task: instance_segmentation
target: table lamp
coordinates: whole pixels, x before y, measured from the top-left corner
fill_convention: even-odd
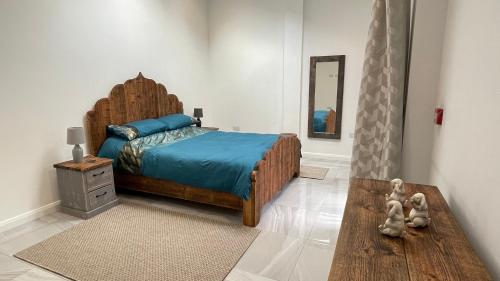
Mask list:
[[[193,116],[198,119],[197,120],[196,126],[198,127],[201,127],[201,122],[200,118],[203,117],[203,112],[202,108],[194,108],[194,112]]]
[[[82,127],[71,127],[67,129],[67,144],[74,145],[75,145],[72,151],[73,159],[74,162],[79,163],[83,162],[83,150],[80,146],[80,144],[84,144],[85,140],[84,131]]]

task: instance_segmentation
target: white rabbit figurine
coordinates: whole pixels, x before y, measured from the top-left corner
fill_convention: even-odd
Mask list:
[[[395,200],[399,202],[400,202],[402,206],[405,202],[405,198],[406,190],[405,192],[404,182],[400,179],[393,179],[390,183],[393,190],[391,194],[390,195],[386,194],[385,195],[386,201],[388,201]]]
[[[428,207],[426,200],[425,195],[421,193],[416,193],[409,200],[413,206],[413,208],[410,212],[409,217],[404,220],[409,223],[405,224],[409,227],[425,227],[430,223],[431,219],[429,218]]]
[[[402,237],[406,234],[405,230],[404,217],[402,205],[399,201],[392,200],[387,203],[388,213],[388,217],[384,224],[379,226],[379,229],[382,234],[387,235],[393,237]]]

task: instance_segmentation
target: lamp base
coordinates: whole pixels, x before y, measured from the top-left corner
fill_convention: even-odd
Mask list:
[[[197,119],[196,125],[197,127],[201,127],[201,121],[199,117]]]
[[[76,163],[82,163],[84,159],[83,154],[83,149],[77,144],[76,144],[73,149],[72,152],[73,157],[73,161]]]

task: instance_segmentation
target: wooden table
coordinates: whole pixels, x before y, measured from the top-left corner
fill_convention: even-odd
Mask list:
[[[432,220],[429,227],[421,229],[407,228],[407,234],[404,239],[392,238],[381,235],[378,230],[378,225],[383,224],[386,218],[384,194],[392,192],[388,181],[383,181],[360,179],[354,179],[351,183],[331,270],[329,280],[359,280],[394,281],[417,280],[493,280],[471,246],[437,187],[413,184],[405,184],[408,197],[417,192],[424,193],[428,202],[430,216]],[[406,207],[404,211],[407,217],[411,208]]]

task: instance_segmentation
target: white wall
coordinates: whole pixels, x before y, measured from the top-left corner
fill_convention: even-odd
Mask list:
[[[371,15],[372,0],[364,0],[345,1],[340,0],[304,0],[304,18],[302,81],[300,135],[304,152],[328,154],[351,158],[353,140],[349,136],[354,130],[357,105],[359,93],[365,47]],[[324,56],[326,55],[346,55],[343,103],[342,130],[341,140],[311,139],[307,138],[307,129],[309,86],[309,64],[310,56]]]
[[[303,145],[303,151],[350,157],[352,150],[352,141],[348,134],[354,130],[356,108],[359,91],[363,58],[371,11],[371,0],[342,1],[312,0],[301,1],[263,0],[252,1],[244,0],[209,0],[209,55],[210,67],[211,103],[205,106],[207,114],[204,120],[206,125],[215,125],[225,130],[231,130],[237,126],[243,131],[272,132],[293,132],[298,133]],[[307,113],[308,99],[309,57],[315,55],[340,55],[347,54],[344,90],[343,135],[341,141],[314,139],[307,139]]]
[[[253,1],[243,0],[210,0],[209,5],[209,49],[211,96],[211,103],[207,105],[207,115],[205,122],[216,125],[224,130],[232,130],[239,126],[241,131],[268,132],[278,133],[284,130],[298,131],[298,125],[290,125],[288,115],[299,114],[288,110],[299,106],[299,83],[290,80],[294,77],[299,77],[300,61],[296,56],[300,54],[302,1],[262,0]],[[291,85],[285,86],[285,81],[291,81]]]
[[[185,111],[191,114],[193,106],[205,104],[208,35],[207,26],[207,5],[205,0],[166,0],[162,1],[102,0],[73,1],[59,0],[47,1],[1,0],[0,5],[0,98],[0,121],[2,158],[0,162],[1,180],[0,213],[0,225],[7,219],[53,202],[58,199],[53,163],[71,158],[71,147],[65,144],[65,129],[70,126],[81,126],[85,112],[92,108],[96,100],[108,95],[113,85],[134,77],[141,71],[145,76],[164,83],[170,91],[178,94],[185,103]]]
[[[303,24],[303,0],[285,0],[284,39],[284,72],[283,95],[282,127],[281,132],[290,132],[299,134],[300,130],[301,91],[302,61]]]
[[[364,53],[371,12],[372,0],[343,1],[332,0],[281,1],[211,0],[209,4],[209,42],[211,102],[206,105],[205,124],[218,126],[225,130],[232,130],[235,125],[243,131],[276,132],[299,132],[303,145],[303,151],[350,157],[352,150],[352,140],[349,135],[354,129]],[[405,159],[413,159],[404,163],[408,177],[428,180],[428,169],[419,167],[430,158],[431,142],[415,141],[421,133],[427,134],[432,130],[433,106],[437,89],[441,44],[446,4],[444,0],[434,4],[427,0],[423,0],[419,3],[415,35],[415,45],[411,82],[406,141],[411,149],[405,150]],[[346,71],[344,88],[343,129],[342,140],[308,139],[307,128],[309,73],[309,57],[317,55],[331,55],[346,54]],[[300,77],[293,71],[299,67],[303,68]]]
[[[440,188],[454,213],[481,257],[493,274],[495,280],[500,280],[500,227],[498,211],[498,200],[500,196],[500,148],[499,144],[500,134],[500,84],[498,80],[500,76],[500,33],[498,29],[500,25],[500,2],[496,0],[485,0],[480,2],[464,0],[454,0],[449,2],[442,59],[441,79],[437,104],[445,109],[443,125],[434,127],[433,147],[430,176],[431,182]]]
[[[402,176],[406,181],[426,184],[430,183],[430,172],[429,165],[432,155],[433,140],[432,136],[434,128],[434,109],[439,86],[441,63],[441,57],[446,19],[448,0],[417,0],[416,4],[412,54],[405,125],[402,159]]]
[[[216,118],[215,124],[225,130],[231,130],[234,126],[240,127],[242,131],[269,132],[279,132],[281,120],[281,107],[283,76],[283,6],[281,1],[274,1],[260,0],[256,1],[236,0],[212,0],[209,5],[209,43],[210,77],[212,92],[211,103],[206,106],[209,113]],[[207,122],[211,121],[207,112]]]

